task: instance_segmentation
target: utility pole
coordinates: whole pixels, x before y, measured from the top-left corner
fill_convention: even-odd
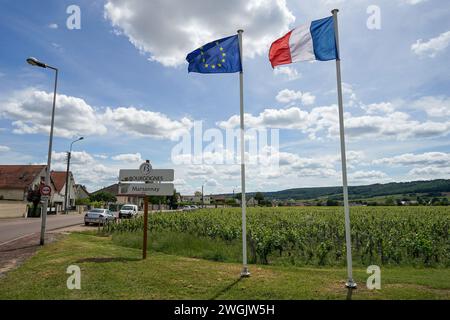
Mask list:
[[[67,159],[66,178],[65,188],[64,207],[64,213],[67,214],[68,214],[68,197],[70,197],[69,192],[69,170],[70,167],[71,151],[67,152]]]
[[[66,179],[65,189],[64,206],[64,213],[67,214],[68,214],[68,198],[70,198],[69,183],[70,179],[69,181],[70,163],[71,157],[72,147],[74,143],[80,141],[84,139],[84,137],[81,137],[76,140],[72,141],[72,142],[70,146],[69,152],[67,152],[67,160]]]
[[[202,208],[204,208],[204,184],[202,184]]]

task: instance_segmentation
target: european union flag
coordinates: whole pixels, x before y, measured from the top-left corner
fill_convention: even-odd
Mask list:
[[[186,58],[189,64],[188,72],[207,73],[233,73],[242,71],[242,66],[240,57],[239,42],[238,35],[236,35],[211,42],[188,54]]]

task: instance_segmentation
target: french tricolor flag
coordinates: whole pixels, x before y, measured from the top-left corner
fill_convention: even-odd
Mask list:
[[[269,54],[269,58],[273,68],[280,65],[290,64],[295,62],[316,60],[323,61],[334,60],[339,58],[336,41],[333,16],[313,21],[310,24],[302,25],[292,30],[284,36],[272,43]]]

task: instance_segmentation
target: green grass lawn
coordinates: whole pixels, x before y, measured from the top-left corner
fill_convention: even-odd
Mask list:
[[[122,246],[113,242],[110,237],[101,237],[89,234],[74,233],[55,243],[49,245],[42,249],[21,267],[8,273],[0,281],[0,299],[346,299],[347,291],[344,287],[346,272],[345,267],[312,268],[288,266],[270,266],[250,265],[251,278],[239,279],[240,264],[217,262],[161,253],[149,252],[147,260],[141,260],[141,250]],[[368,276],[363,268],[355,268],[355,278],[359,285],[358,289],[353,292],[353,299],[450,299],[450,269],[394,267],[382,269],[382,289],[378,291],[370,291],[365,288],[365,282]],[[74,264],[81,268],[81,290],[68,290],[66,286],[67,277],[66,268]]]

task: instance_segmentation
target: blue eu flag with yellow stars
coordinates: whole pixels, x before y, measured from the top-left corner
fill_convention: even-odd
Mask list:
[[[188,68],[188,72],[205,73],[233,73],[242,71],[242,66],[240,57],[239,42],[238,35],[236,35],[211,42],[188,54],[186,58],[189,64]]]

